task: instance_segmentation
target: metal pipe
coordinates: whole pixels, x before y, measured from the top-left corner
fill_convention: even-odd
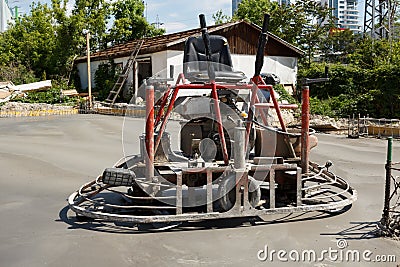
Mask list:
[[[161,102],[156,118],[155,122],[155,126],[156,128],[161,119],[164,114],[164,109],[168,101],[168,98],[170,94],[171,87],[168,87],[167,91],[163,94],[163,96],[161,100]]]
[[[270,91],[270,95],[274,105],[276,113],[278,117],[281,127],[282,131],[287,132],[287,130],[280,111],[279,105],[275,96],[275,94],[273,89],[271,86]]]
[[[215,82],[212,82],[212,97],[214,100],[214,110],[218,126],[218,132],[220,137],[221,145],[224,161],[225,164],[228,165],[229,161],[225,138],[220,109],[219,104],[218,96]]]
[[[167,122],[169,118],[170,113],[171,113],[174,106],[175,101],[179,90],[178,88],[175,88],[172,95],[171,99],[164,117],[162,121],[161,125],[158,132],[157,139],[155,145],[155,150],[156,152],[161,141],[162,136],[165,130]]]
[[[256,103],[257,93],[258,86],[257,85],[259,76],[255,77],[253,77],[253,85],[251,91],[251,96],[249,108],[248,112],[248,116],[246,126],[246,139],[245,144],[246,150],[247,152],[247,147],[249,142],[250,134],[252,126],[254,115],[255,110],[253,110],[254,104]]]
[[[87,31],[86,36],[87,54],[87,60],[88,84],[88,88],[89,104],[89,108],[91,111],[92,107],[92,99],[91,82],[91,78],[90,53],[90,33],[91,32]]]
[[[154,86],[150,85],[146,87],[146,93],[145,97],[146,103],[146,123],[145,136],[145,140],[147,155],[145,158],[146,164],[146,180],[151,181],[154,175]]]
[[[390,188],[391,176],[392,156],[392,144],[393,138],[389,136],[388,140],[387,155],[387,159],[385,167],[386,171],[385,188],[384,204],[383,217],[383,223],[386,225],[389,221],[390,198]]]
[[[309,121],[310,117],[309,112],[309,86],[303,86],[302,91],[302,119],[301,140],[301,163],[302,173],[304,174],[308,173],[309,165],[309,149],[310,151],[309,142]]]
[[[245,147],[246,133],[246,128],[244,127],[235,127],[234,136],[234,168],[237,169],[244,169],[246,166],[246,151]]]

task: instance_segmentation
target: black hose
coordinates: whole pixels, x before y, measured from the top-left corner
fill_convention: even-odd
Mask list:
[[[265,14],[263,24],[262,31],[259,37],[258,44],[256,59],[255,64],[255,72],[254,77],[259,76],[264,63],[264,52],[268,37],[267,34],[269,23],[270,16],[269,14]]]

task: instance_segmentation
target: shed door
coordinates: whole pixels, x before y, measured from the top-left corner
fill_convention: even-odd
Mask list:
[[[133,69],[134,85],[134,92],[135,96],[138,96],[144,98],[144,90],[140,90],[144,80],[150,78],[152,75],[152,65],[150,56],[145,58],[140,58],[136,59],[135,66]]]

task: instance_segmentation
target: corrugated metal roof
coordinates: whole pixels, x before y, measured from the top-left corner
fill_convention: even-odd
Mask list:
[[[139,54],[148,54],[166,50],[170,47],[185,42],[188,37],[202,34],[201,33],[201,29],[199,28],[189,30],[150,38],[145,38]],[[116,45],[101,51],[98,51],[91,54],[91,60],[95,61],[98,60],[103,60],[111,58],[128,57],[141,39],[137,39],[121,44]],[[234,21],[236,22],[231,22],[207,27],[209,33],[211,33],[223,30],[225,31],[236,25],[243,24],[248,27],[261,31],[261,28],[256,25],[248,23],[244,21]],[[303,51],[274,35],[269,33],[269,38],[271,38],[283,45],[287,49],[289,49],[300,56],[303,54]],[[76,58],[75,63],[86,61],[86,55]]]

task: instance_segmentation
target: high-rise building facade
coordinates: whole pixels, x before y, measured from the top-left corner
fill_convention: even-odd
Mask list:
[[[233,16],[238,7],[239,3],[240,5],[241,0],[232,0],[232,16]]]
[[[0,0],[0,32],[4,32],[8,27],[8,23],[12,21],[12,14],[7,2],[8,1],[2,0]]]
[[[321,3],[323,5],[327,4],[331,8],[333,8],[333,15],[338,19],[336,24],[338,28],[342,28],[349,29],[356,33],[361,33],[361,26],[359,13],[358,8],[358,0],[322,0]]]
[[[291,0],[293,1],[289,0],[277,0],[277,2],[281,5],[290,5],[292,1],[294,2],[297,0]]]

